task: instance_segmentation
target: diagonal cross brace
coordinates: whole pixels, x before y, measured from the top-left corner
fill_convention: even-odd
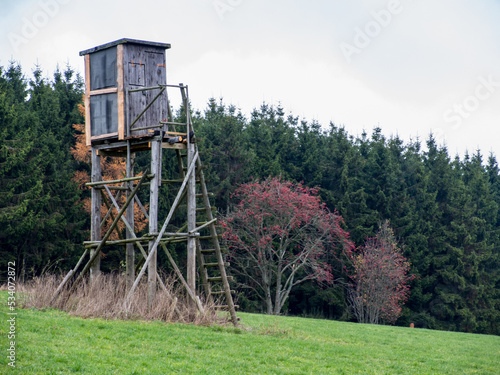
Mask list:
[[[187,283],[178,267],[170,253],[164,243],[160,243],[171,264],[172,265],[177,276],[187,291],[192,300],[196,303],[198,310],[202,313],[204,313],[204,309],[199,299],[194,292]]]
[[[129,231],[132,237],[132,239],[137,239],[135,243],[140,250],[145,259],[146,257],[147,259],[147,254],[143,247],[137,238],[137,236],[136,236],[133,228],[123,215],[122,214],[121,219],[124,223]],[[118,211],[120,211],[120,208],[118,204],[107,185],[105,185],[105,189],[110,197],[111,200],[114,206],[117,210]],[[164,290],[166,290],[166,288],[162,280],[161,279],[159,274],[157,274],[157,279]]]
[[[104,217],[101,221],[101,227],[105,224],[108,218],[108,217],[113,215],[112,210],[112,208],[108,207],[107,206],[108,210]],[[111,196],[111,192],[110,194],[109,189],[106,184],[104,186],[109,195]],[[119,191],[116,199],[121,195],[121,191]],[[104,192],[101,190],[103,198],[105,198]],[[119,209],[117,209],[117,212],[119,212]],[[114,217],[111,218],[114,220]],[[106,201],[105,203],[107,204]],[[122,185],[123,187],[123,184]]]
[[[114,214],[112,212],[112,207],[108,201],[108,199],[104,191],[102,190],[101,189],[101,194],[103,203],[105,204],[108,210],[104,218],[101,222],[101,227],[104,225],[108,217],[111,217],[112,220],[116,219],[115,218]],[[115,230],[118,236],[122,241],[123,237],[120,232],[118,226],[115,226]],[[121,211],[118,207],[117,212]]]
[[[93,256],[90,259],[78,277],[75,281],[71,289],[72,292],[76,286],[81,280],[83,276],[90,268],[92,264],[97,257],[116,226],[121,217],[124,213],[127,208],[133,200],[133,198],[139,190],[142,184],[147,178],[147,172],[143,175],[119,212],[117,216],[101,241],[95,251]]]
[[[113,196],[108,186],[105,186],[105,189],[109,196],[113,205],[119,213],[120,209],[120,208],[116,200]],[[131,226],[124,216],[122,216],[121,219],[124,223],[127,228],[131,233],[134,239],[136,238],[133,227]]]
[[[183,182],[179,190],[175,200],[163,225],[160,231],[140,272],[126,297],[124,304],[124,308],[127,310],[129,305],[129,301],[131,297],[138,285],[146,270],[148,265],[156,251],[164,233],[177,207],[181,200],[182,195],[185,189],[190,178],[195,178],[194,174],[194,170],[198,156],[198,152],[196,152],[191,162]]]
[[[162,95],[166,88],[166,86],[163,87],[162,86],[160,91],[144,109],[133,121],[130,125],[129,128],[131,130],[138,130],[136,129],[131,129],[144,114],[153,104],[158,98]]]

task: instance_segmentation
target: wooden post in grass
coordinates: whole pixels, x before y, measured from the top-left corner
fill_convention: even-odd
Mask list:
[[[161,137],[158,137],[151,142],[151,168],[155,176],[150,182],[150,196],[149,219],[149,234],[155,234],[158,232],[158,205],[159,187],[161,183],[161,158],[162,154],[161,141]],[[148,295],[147,300],[148,306],[148,310],[151,310],[153,301],[155,297],[157,284],[156,282],[157,274],[157,254],[154,248],[155,238],[149,242],[149,252],[151,259],[148,265]]]
[[[191,233],[196,228],[196,177],[195,170],[193,167],[191,174],[187,176],[188,180],[187,189],[187,221],[188,233]],[[187,240],[187,283],[192,291],[196,290],[196,238],[193,236],[189,236]],[[192,128],[189,108],[189,104],[187,92],[187,86],[180,84],[182,99],[186,114],[187,130],[187,161],[190,166],[194,161],[194,157],[196,153],[195,147],[189,134],[192,132]]]
[[[134,243],[130,242],[125,245],[126,249],[126,289],[129,290],[134,282],[135,274],[135,264]],[[134,176],[134,154],[130,150],[130,145],[127,149],[126,170],[126,177],[129,178]],[[134,228],[134,205],[133,203],[127,208],[126,215],[126,219],[130,225]],[[127,198],[130,197],[131,193],[133,189],[133,181],[129,181],[131,182],[127,182],[128,189],[126,193]],[[126,230],[126,238],[131,239],[135,237],[134,233],[128,227]]]
[[[95,188],[92,188],[91,193],[91,241],[97,241],[101,240],[101,210],[102,200],[100,191]],[[101,168],[101,158],[96,149],[92,148],[92,155],[91,164],[92,172],[91,176],[92,182],[102,181]],[[95,259],[90,269],[90,273],[91,279],[99,275],[100,271],[100,253],[95,258]],[[94,258],[94,253],[96,249],[90,251],[90,258]]]

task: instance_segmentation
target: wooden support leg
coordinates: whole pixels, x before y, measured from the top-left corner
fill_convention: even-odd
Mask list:
[[[146,260],[143,267],[139,273],[131,289],[128,293],[126,299],[124,303],[124,309],[127,310],[129,309],[129,302],[131,297],[145,272],[145,267],[148,267],[151,260],[156,254],[157,248],[162,239],[162,237],[166,231],[166,229],[180,201],[188,182],[188,178],[186,177],[183,182],[174,201],[174,202],[164,223],[152,246],[149,250],[148,258]],[[194,171],[196,161],[198,158],[198,153],[196,153],[193,158],[193,160],[188,169],[187,175]]]
[[[193,236],[189,236],[187,240],[187,281],[189,285],[192,290],[196,290],[196,238]],[[187,199],[188,221],[188,232],[192,232],[196,226],[196,206],[195,177],[194,172],[189,176],[188,175],[189,180],[187,188]]]
[[[91,195],[91,241],[101,241],[101,207],[102,201],[100,192],[96,188],[92,188]],[[91,178],[92,182],[100,181],[102,180],[101,171],[101,157],[97,153],[96,149],[92,147],[92,173]],[[96,249],[90,251],[90,259],[95,258],[90,270],[91,279],[99,275],[100,271],[100,255],[95,256],[94,252],[98,250]]]
[[[188,232],[190,233],[196,228],[196,174],[194,168],[192,172],[187,174],[188,181],[187,188],[187,216]],[[196,290],[196,238],[189,235],[187,243],[187,283],[192,290]],[[187,87],[181,87],[181,91],[183,102],[187,115],[187,155],[188,163],[190,166],[193,162],[196,151],[195,146],[191,141],[191,137],[189,135],[192,130],[191,121],[189,114],[189,102],[187,98]]]
[[[159,188],[161,181],[161,172],[160,168],[161,164],[162,149],[161,144],[161,139],[156,139],[151,142],[151,168],[154,174],[154,178],[150,182],[150,196],[149,229],[149,233],[157,233],[158,229],[158,202]],[[151,310],[153,301],[156,295],[157,281],[157,260],[156,251],[153,249],[155,241],[153,239],[149,244],[149,251],[151,258],[148,265],[148,310]]]
[[[134,243],[126,243],[126,290],[130,290],[131,286],[132,286],[135,279],[135,264]],[[134,171],[134,156],[130,152],[130,146],[127,153],[126,177],[133,177]],[[126,219],[134,229],[134,206],[133,202],[128,208],[126,212]],[[128,183],[129,190],[127,192],[127,198],[129,197],[133,188],[133,183],[132,181]],[[126,238],[129,239],[135,237],[127,227],[126,232]]]

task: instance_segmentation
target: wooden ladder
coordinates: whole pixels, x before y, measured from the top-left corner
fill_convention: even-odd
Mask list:
[[[200,236],[197,238],[196,249],[197,260],[199,267],[201,283],[206,296],[206,303],[215,304],[217,309],[226,310],[229,312],[233,325],[237,325],[238,319],[236,315],[236,309],[238,306],[234,304],[232,296],[235,292],[230,287],[229,283],[232,279],[231,275],[227,277],[226,268],[230,264],[224,261],[223,250],[220,245],[216,224],[210,200],[211,193],[208,192],[202,164],[199,157],[196,164],[196,183],[198,190],[196,196],[202,202],[197,202],[197,213],[205,213],[204,221],[199,221],[196,223],[197,227],[205,226],[200,231]],[[183,178],[186,169],[183,160],[187,155],[182,153],[181,150],[176,150],[180,173]]]
[[[200,235],[197,239],[196,244],[196,255],[200,273],[200,277],[206,296],[206,303],[215,303],[216,308],[228,311],[232,322],[236,327],[238,320],[235,309],[239,307],[234,304],[232,296],[235,292],[230,287],[229,282],[233,278],[227,276],[226,267],[230,265],[225,262],[220,244],[216,226],[216,219],[214,218],[213,209],[210,203],[210,196],[214,195],[208,192],[202,164],[199,156],[196,161],[196,166],[195,171],[197,191],[196,198],[201,201],[201,207],[197,201],[197,213],[205,213],[205,221],[197,221],[196,225],[200,230]],[[177,159],[181,177],[184,178],[186,169],[183,159],[187,157],[187,153],[181,149],[176,149]],[[186,113],[187,122],[191,123],[191,118],[189,108],[189,100],[187,94],[187,90],[181,84],[181,93]],[[195,152],[199,152],[196,142],[194,142]]]

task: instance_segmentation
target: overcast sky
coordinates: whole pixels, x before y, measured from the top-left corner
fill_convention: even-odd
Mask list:
[[[418,137],[424,141],[432,130],[440,142],[446,144],[451,155],[474,152],[478,147],[486,157],[491,151],[500,156],[500,0],[384,0],[162,0],[118,1],[96,0],[1,0],[0,29],[0,66],[6,66],[12,58],[20,63],[28,76],[37,62],[50,77],[58,64],[63,69],[67,63],[83,75],[83,58],[78,55],[79,51],[125,37],[172,44],[167,53],[167,78],[170,83],[189,84],[191,100],[195,108],[203,110],[210,97],[223,98],[225,103],[235,105],[247,115],[264,101],[276,105],[280,103],[287,113],[320,122],[325,128],[332,122],[345,128],[354,136],[380,125],[385,135],[397,134],[405,140]]]

